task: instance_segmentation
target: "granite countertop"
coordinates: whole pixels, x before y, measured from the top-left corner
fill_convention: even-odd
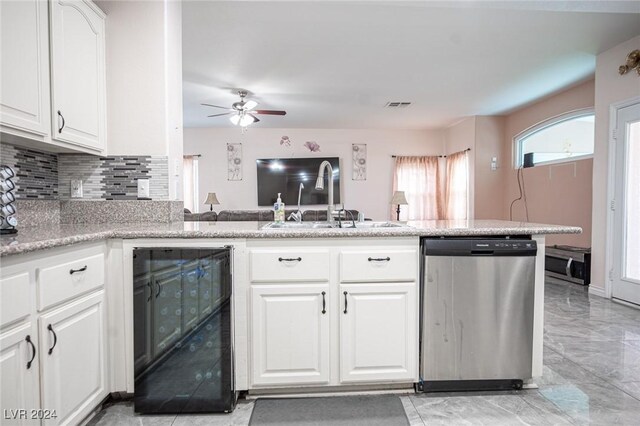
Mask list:
[[[321,238],[429,236],[468,236],[513,235],[568,234],[582,233],[582,229],[577,227],[494,220],[435,220],[431,221],[407,221],[408,228],[383,228],[289,229],[261,229],[265,222],[183,222],[167,223],[51,225],[43,227],[20,228],[18,233],[13,235],[4,235],[0,237],[0,256],[24,253],[83,242],[107,239],[166,238]]]

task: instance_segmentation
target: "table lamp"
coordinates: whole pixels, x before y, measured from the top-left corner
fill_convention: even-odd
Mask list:
[[[395,205],[397,205],[396,214],[397,212],[397,219],[399,222],[399,217],[401,209],[400,206],[403,205],[408,205],[408,203],[404,191],[395,191],[394,193],[390,204]]]
[[[216,193],[208,193],[208,195],[206,199],[204,204],[210,204],[210,211],[213,211],[213,206],[214,204],[218,205],[220,204],[217,198]]]

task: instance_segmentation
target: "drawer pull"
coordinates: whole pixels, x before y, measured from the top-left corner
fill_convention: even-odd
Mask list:
[[[58,130],[59,133],[62,133],[62,131],[64,128],[66,123],[64,117],[60,111],[58,109],[57,113],[60,118],[61,118],[62,122],[62,123]]]
[[[53,334],[54,340],[53,344],[51,348],[49,348],[48,353],[50,355],[52,354],[53,350],[57,344],[57,336],[51,324],[50,323],[47,327],[48,330]]]
[[[27,362],[26,368],[29,370],[36,356],[36,348],[34,344],[31,339],[30,335],[27,335],[25,339],[25,341],[31,345],[32,351],[32,355],[31,359]]]
[[[322,314],[325,314],[326,312],[326,302],[325,298],[326,292],[323,291],[321,294],[322,294]]]
[[[347,295],[348,294],[347,291],[344,291],[343,294],[344,294],[344,298],[345,308],[343,312],[345,314],[347,314],[348,310],[347,309],[348,306]]]
[[[69,274],[70,272],[70,276],[71,275],[78,272],[83,272],[87,270],[87,265],[84,266],[84,267],[77,269],[70,269]]]
[[[279,257],[278,260],[280,262],[291,262],[295,261],[299,262],[303,259],[301,257],[293,258],[285,258]]]
[[[382,258],[375,258],[369,257],[368,260],[369,262],[376,261],[374,262],[390,261],[390,257],[386,256],[388,257]]]

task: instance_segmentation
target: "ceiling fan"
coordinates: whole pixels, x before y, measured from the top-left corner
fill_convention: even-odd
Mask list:
[[[259,104],[252,100],[245,101],[245,97],[247,96],[247,92],[243,90],[239,90],[240,101],[233,103],[230,108],[204,103],[201,105],[224,109],[229,111],[223,113],[210,115],[207,117],[216,117],[220,116],[231,115],[230,120],[234,125],[239,125],[244,127],[260,121],[256,116],[256,114],[270,115],[286,115],[286,111],[272,110],[253,110]]]

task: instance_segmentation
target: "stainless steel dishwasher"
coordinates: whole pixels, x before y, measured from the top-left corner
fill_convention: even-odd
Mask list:
[[[536,242],[529,239],[497,238],[462,239],[426,239],[422,240],[421,342],[421,358],[420,362],[421,380],[417,387],[423,391],[521,388],[524,380],[532,377],[532,362],[534,294]]]

